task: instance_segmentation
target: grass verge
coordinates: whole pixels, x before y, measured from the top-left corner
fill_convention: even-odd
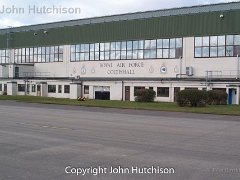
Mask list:
[[[184,112],[199,113],[208,114],[229,115],[236,115],[240,116],[240,106],[236,105],[213,105],[205,107],[196,108],[192,107],[178,107],[176,103],[166,103],[162,102],[144,103],[135,102],[123,101],[115,101],[95,100],[91,100],[83,101],[85,102],[75,100],[59,98],[42,97],[30,96],[5,96],[1,95],[0,100],[11,100],[23,102],[35,103],[54,104],[65,105],[86,106],[98,107],[119,108],[133,109],[152,110],[168,111],[177,112]]]

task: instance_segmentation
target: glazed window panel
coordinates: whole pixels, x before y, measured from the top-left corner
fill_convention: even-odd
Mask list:
[[[240,35],[221,35],[219,36],[199,37],[195,37],[195,57],[205,57],[203,58],[212,57],[234,57],[238,55],[238,48],[237,48],[240,44]],[[199,41],[202,37],[203,39],[203,41],[202,46],[198,46],[201,44],[196,42]],[[200,49],[201,47],[201,55],[200,52],[199,47]],[[204,40],[205,38],[206,40],[206,41]],[[209,38],[209,43],[208,41]],[[208,52],[209,50],[209,54]]]
[[[133,45],[132,41],[128,41],[127,44],[127,49],[128,51],[133,49]]]
[[[102,52],[100,52],[100,60],[104,60],[104,51]]]
[[[126,42],[124,41],[122,42],[121,43],[121,49],[122,51],[126,51]]]
[[[216,36],[211,36],[210,39],[210,46],[217,46],[218,44],[217,43],[218,37]]]
[[[1,50],[0,51],[0,64],[2,64],[9,63],[9,50],[3,49]],[[13,52],[16,53],[16,52],[17,51]]]
[[[105,60],[109,60],[110,58],[110,52],[109,51],[105,51]]]
[[[95,60],[99,60],[100,58],[99,51],[95,51]]]
[[[80,61],[84,61],[85,57],[85,53],[78,53],[79,59]]]
[[[202,46],[209,46],[209,37],[203,37],[202,40]]]
[[[138,47],[139,42],[137,41],[133,41],[133,49],[135,50],[139,49],[139,45]]]
[[[90,60],[94,60],[95,59],[94,56],[94,52],[90,52]]]
[[[116,51],[116,59],[119,60],[120,60],[121,55],[120,52],[122,51]]]
[[[218,57],[224,57],[225,55],[225,46],[220,46],[222,47],[218,47]]]
[[[235,35],[234,38],[234,45],[240,45],[240,35]]]
[[[232,55],[236,56],[239,56],[240,54],[240,46],[234,46],[234,54]]]
[[[173,39],[170,39],[170,48],[175,48],[176,46],[176,42],[175,41],[177,40]]]
[[[110,46],[111,50],[111,51],[115,51],[116,49],[116,42],[111,42],[111,48]]]
[[[143,50],[138,50],[138,59],[143,59]]]
[[[162,39],[158,39],[157,42],[157,48],[163,48],[163,43],[162,45],[163,41]]]
[[[200,37],[195,37],[195,46],[202,46],[202,39],[204,38]]]
[[[127,59],[132,59],[133,55],[133,51],[132,50],[128,50],[127,53]]]
[[[138,50],[133,50],[132,58],[134,59],[138,59]]]
[[[157,49],[157,58],[163,58],[163,50],[161,49]]]
[[[202,48],[201,47],[197,47],[196,49],[195,47],[195,57],[202,57]],[[208,55],[209,57],[209,54]]]
[[[210,47],[210,57],[217,57],[217,47]]]
[[[232,35],[227,35],[226,38],[226,45],[234,45],[234,36]]]
[[[169,87],[157,87],[157,97],[169,97]]]
[[[169,39],[163,39],[163,48],[169,48]]]
[[[175,58],[176,56],[176,50],[174,49],[170,49],[170,58]]]
[[[225,44],[225,36],[218,36],[218,46],[225,46],[226,42]]]
[[[93,52],[95,48],[94,49],[94,44],[90,44],[90,51]]]
[[[169,58],[169,49],[163,49],[163,58]]]
[[[56,93],[56,85],[48,85],[48,93]]]
[[[122,49],[121,54],[121,59],[126,59],[126,51],[123,51]]]
[[[139,42],[139,49],[144,49],[144,42],[145,41],[141,40]]]
[[[227,46],[226,49],[226,56],[230,56],[229,57],[233,56],[233,47],[235,46]]]
[[[110,54],[110,59],[114,59],[112,60],[116,59],[116,51],[111,51]]]
[[[202,50],[202,57],[209,57],[209,47],[203,47]]]
[[[182,38],[176,38],[176,48],[182,48],[183,45]]]
[[[18,84],[18,92],[25,92],[25,84]]]
[[[105,51],[109,51],[110,49],[110,43],[105,43],[104,45],[104,49]]]
[[[121,42],[116,42],[116,50],[121,50]]]

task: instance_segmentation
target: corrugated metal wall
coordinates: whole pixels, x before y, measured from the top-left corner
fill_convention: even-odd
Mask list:
[[[22,32],[11,34],[9,42],[9,47],[26,47],[47,45],[84,43],[99,42],[110,41],[127,40],[142,39],[161,38],[170,37],[180,37],[204,35],[208,35],[231,34],[240,33],[240,10],[235,11],[220,12],[196,14],[176,16],[172,16],[155,18],[124,21],[103,23],[61,28],[49,29],[47,34],[44,34],[42,30],[37,31],[38,35],[34,36],[34,31]],[[0,48],[6,48],[7,40],[6,36],[2,35],[0,38]],[[220,14],[224,14],[224,18],[220,19]]]

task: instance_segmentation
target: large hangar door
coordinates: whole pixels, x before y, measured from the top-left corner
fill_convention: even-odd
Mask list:
[[[104,100],[110,100],[110,87],[108,86],[95,86],[94,89],[94,95],[95,99]]]

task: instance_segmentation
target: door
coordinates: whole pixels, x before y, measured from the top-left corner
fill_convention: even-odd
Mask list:
[[[19,78],[19,67],[15,67],[15,78]]]
[[[110,100],[110,92],[106,91],[95,91],[95,99],[100,100]]]
[[[237,90],[235,89],[229,89],[228,98],[228,103],[229,105],[236,104],[237,103],[237,99],[235,98],[237,98],[236,93],[237,95]]]
[[[4,84],[4,94],[8,95],[7,94],[7,84]]]
[[[37,96],[41,96],[41,85],[37,85]]]
[[[130,86],[125,86],[125,101],[130,101]]]

